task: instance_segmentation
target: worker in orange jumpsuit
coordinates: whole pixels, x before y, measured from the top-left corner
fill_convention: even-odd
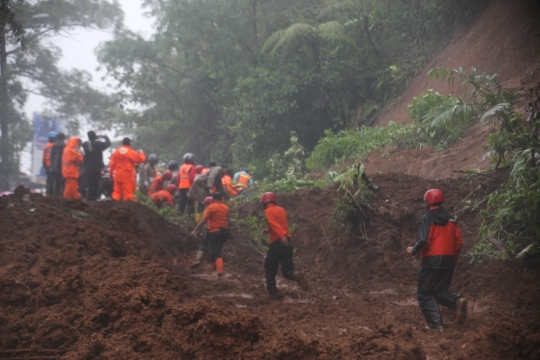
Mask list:
[[[46,195],[54,195],[54,176],[51,170],[51,160],[52,148],[55,144],[57,137],[57,132],[50,132],[48,135],[48,142],[45,146],[43,150],[43,166],[45,170],[47,176],[46,185]]]
[[[429,189],[424,196],[425,205],[428,212],[420,219],[418,240],[413,247],[407,247],[407,253],[413,256],[419,253],[421,254],[421,268],[418,278],[417,298],[421,309],[427,323],[427,328],[438,331],[444,331],[443,321],[438,304],[456,310],[457,323],[463,323],[467,315],[467,300],[460,295],[449,290],[452,281],[454,270],[460,256],[463,243],[460,228],[456,221],[442,206],[444,202],[444,193],[439,189]]]
[[[163,174],[164,175],[157,175],[153,181],[148,192],[148,195],[151,195],[155,193],[164,189],[164,182],[172,179],[172,173],[170,170],[166,170]]]
[[[155,205],[159,208],[166,206],[170,207],[174,207],[173,195],[176,191],[177,190],[177,186],[173,184],[169,184],[166,190],[160,190],[150,195],[150,196],[154,202]]]
[[[115,150],[115,151],[111,157],[109,166],[111,175],[112,175],[114,187],[112,198],[117,201],[134,201],[133,194],[134,196],[135,186],[134,179],[136,175],[136,166],[143,163],[146,159],[145,154],[141,150],[137,152],[131,148],[131,140],[128,138],[124,138],[122,142],[122,146]]]
[[[193,200],[187,195],[190,188],[195,178],[196,174],[194,163],[195,159],[195,155],[190,153],[186,153],[183,157],[184,163],[180,168],[178,178],[179,176],[179,184],[178,186],[180,198],[178,211],[181,216],[187,208],[187,213],[190,215],[194,214],[194,207]]]
[[[271,192],[266,192],[261,196],[260,201],[264,208],[264,213],[268,224],[268,228],[261,231],[269,234],[269,247],[264,265],[266,276],[266,284],[271,300],[279,300],[277,292],[275,277],[276,277],[279,265],[281,263],[282,274],[287,279],[292,280],[297,282],[303,291],[309,290],[309,284],[302,273],[295,271],[293,261],[293,248],[291,242],[291,236],[288,229],[287,213],[284,209],[276,205],[276,196]]]
[[[82,143],[78,137],[71,137],[68,141],[62,155],[62,175],[65,180],[65,185],[63,197],[67,199],[80,199],[78,178],[79,179],[80,172],[79,168],[83,161],[83,155],[80,149]]]
[[[223,266],[222,249],[224,242],[226,242],[230,236],[228,225],[229,209],[227,205],[223,201],[222,195],[218,192],[217,192],[212,195],[213,203],[206,208],[202,219],[191,233],[194,237],[199,229],[206,224],[208,229],[208,239],[210,243],[212,260],[216,271],[220,278],[223,274]]]
[[[236,187],[232,185],[232,177],[230,173],[228,172],[226,172],[223,177],[222,179],[222,183],[227,192],[228,193],[233,197],[237,195],[238,194],[235,188]]]
[[[191,269],[195,268],[199,266],[201,262],[201,260],[205,250],[209,243],[208,233],[208,229],[203,237],[203,240],[196,255],[196,259],[194,263],[190,266]],[[205,198],[204,203],[206,208],[213,203],[213,196],[209,196]]]

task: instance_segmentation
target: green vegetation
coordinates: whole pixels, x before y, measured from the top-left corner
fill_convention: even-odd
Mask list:
[[[497,74],[491,75],[477,72],[473,67],[468,74],[463,68],[455,69],[435,69],[430,72],[430,76],[447,80],[452,87],[456,80],[460,81],[459,85],[464,91],[464,98],[458,97],[455,105],[444,104],[429,118],[433,127],[443,129],[455,120],[455,115],[468,122],[473,120],[481,123],[488,122],[497,129],[497,133],[489,135],[488,146],[495,168],[506,167],[510,169],[510,178],[505,184],[487,197],[487,208],[480,213],[482,224],[480,231],[480,240],[473,250],[473,254],[480,256],[497,256],[506,257],[526,247],[531,254],[537,251],[540,240],[540,224],[537,217],[540,212],[540,164],[538,132],[540,128],[540,114],[539,109],[540,91],[539,86],[530,89],[527,110],[529,115],[526,121],[514,108],[520,99],[517,93],[505,88],[499,83]],[[527,258],[522,251],[519,258]]]
[[[123,110],[110,117],[106,124],[116,126],[133,135],[144,150],[161,154],[162,160],[178,159],[187,151],[195,153],[200,161],[212,158],[237,168],[251,166],[257,179],[302,178],[300,163],[294,164],[285,159],[291,134],[296,134],[296,142],[307,155],[327,133],[345,137],[349,129],[369,126],[375,113],[402,91],[434,53],[444,46],[458,22],[466,20],[479,2],[455,0],[397,1],[353,0],[287,0],[197,1],[179,0],[175,1],[146,1],[147,10],[155,20],[155,33],[147,40],[124,29],[118,29],[113,40],[102,45],[98,52],[101,64],[119,84],[116,95],[121,101]],[[323,155],[327,164],[359,152],[347,149],[344,153]],[[325,168],[314,159],[309,162],[310,169]]]

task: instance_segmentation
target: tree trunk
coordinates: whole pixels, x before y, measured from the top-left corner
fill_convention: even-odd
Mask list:
[[[255,47],[253,62],[254,67],[258,67],[258,62],[257,57],[259,53],[258,42],[258,37],[257,16],[257,10],[258,0],[253,0],[251,1],[252,5],[252,29],[253,33],[254,49]]]
[[[383,60],[378,49],[375,44],[371,36],[371,34],[369,28],[369,16],[367,15],[363,15],[364,29],[365,32],[369,43],[371,47],[381,64],[383,63]]]
[[[0,165],[0,191],[5,191],[10,189],[11,156],[10,152],[9,143],[8,113],[7,109],[8,105],[7,76],[7,61],[5,28],[0,28],[0,129],[1,133],[0,148],[0,156],[1,160]]]

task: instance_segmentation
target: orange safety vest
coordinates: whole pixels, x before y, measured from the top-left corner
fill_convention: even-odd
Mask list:
[[[46,167],[50,167],[51,163],[51,161],[52,147],[53,147],[55,143],[53,142],[48,142],[44,148],[43,153],[43,162]]]
[[[190,170],[193,166],[192,164],[185,164],[181,166],[179,173],[179,183],[178,188],[181,189],[188,189],[191,187],[191,183],[189,174]]]
[[[252,177],[248,174],[240,173],[238,178],[237,185],[243,187],[247,188],[249,186],[249,182],[251,178]]]

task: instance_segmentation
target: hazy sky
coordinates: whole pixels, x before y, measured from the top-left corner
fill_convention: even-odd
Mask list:
[[[63,55],[59,63],[60,68],[69,69],[75,68],[85,70],[92,74],[93,79],[92,84],[100,90],[107,91],[107,83],[111,83],[113,79],[101,79],[106,75],[104,71],[98,72],[97,69],[99,65],[94,51],[101,42],[112,39],[112,34],[106,32],[85,30],[81,29],[67,36],[57,37],[51,40],[62,49]],[[144,15],[144,11],[141,7],[142,0],[119,0],[125,14],[124,22],[127,27],[136,32],[142,35],[146,38],[152,33],[152,20]],[[25,106],[25,112],[30,120],[33,113],[43,111],[43,104],[47,101],[43,98],[35,95],[30,95]],[[31,151],[31,143],[29,143],[21,158],[21,170],[30,175],[32,159]],[[84,125],[81,129],[83,134],[87,133]],[[110,137],[114,136],[114,132],[107,132]],[[86,140],[86,136],[81,137]]]
[[[112,39],[112,35],[101,31],[78,30],[70,35],[62,37],[57,37],[53,39],[54,43],[62,49],[63,55],[62,59],[59,63],[60,67],[66,69],[76,68],[85,70],[92,74],[93,78],[93,85],[102,90],[106,90],[106,84],[111,82],[110,79],[103,81],[102,79],[106,72],[97,72],[98,64],[94,51],[101,42]],[[141,7],[142,0],[119,0],[125,14],[125,25],[129,28],[145,36],[146,37],[151,34],[152,26],[152,20],[144,16],[144,11]],[[30,96],[25,108],[28,117],[30,118],[33,112],[41,112],[44,99],[38,96]]]

